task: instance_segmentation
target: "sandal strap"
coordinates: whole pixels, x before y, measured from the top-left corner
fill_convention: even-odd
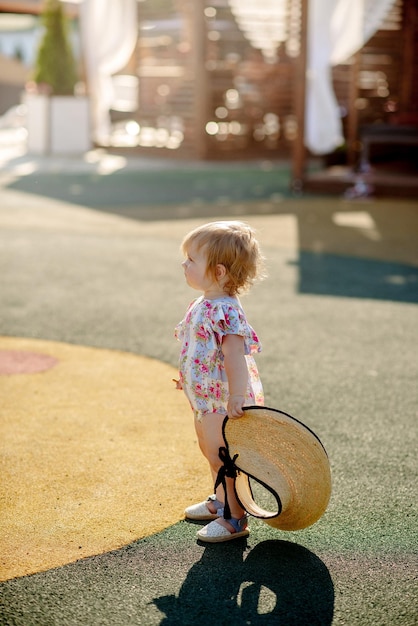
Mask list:
[[[231,518],[225,520],[235,529],[235,532],[241,532],[246,527],[248,518],[247,514],[245,514],[240,518]]]
[[[209,495],[206,501],[209,502],[213,502],[216,508],[216,514],[221,518],[224,514],[224,504],[218,500],[215,494]]]

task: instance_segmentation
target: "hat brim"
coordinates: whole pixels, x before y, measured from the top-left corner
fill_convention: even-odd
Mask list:
[[[325,513],[331,494],[331,474],[328,456],[320,440],[314,432],[304,424],[290,415],[279,410],[261,406],[244,407],[244,415],[237,419],[225,418],[223,425],[224,438],[231,458],[236,456],[235,465],[238,470],[235,487],[237,497],[243,508],[250,514],[264,521],[273,527],[284,530],[298,530],[314,524]],[[256,481],[273,494],[277,504],[274,511],[265,510],[254,501],[250,480]]]

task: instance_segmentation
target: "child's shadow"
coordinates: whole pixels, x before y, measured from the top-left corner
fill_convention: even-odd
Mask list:
[[[201,623],[261,625],[270,624],[289,626],[324,626],[332,624],[334,605],[334,588],[328,569],[317,556],[302,546],[284,541],[269,540],[257,545],[244,560],[245,541],[207,547],[200,560],[191,568],[177,596],[164,596],[153,601],[165,616],[160,623],[166,626],[177,624],[184,626]]]

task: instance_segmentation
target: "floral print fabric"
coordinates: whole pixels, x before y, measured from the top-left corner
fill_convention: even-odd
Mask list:
[[[255,332],[247,322],[244,312],[236,298],[228,297],[210,300],[202,296],[191,303],[183,320],[176,326],[175,337],[182,343],[179,362],[180,383],[198,419],[205,413],[216,413],[225,414],[228,398],[228,383],[225,370],[222,349],[222,340],[225,335],[232,334],[243,336],[248,372],[248,382],[244,405],[264,404],[263,391],[257,368],[252,354],[261,350],[261,345]]]

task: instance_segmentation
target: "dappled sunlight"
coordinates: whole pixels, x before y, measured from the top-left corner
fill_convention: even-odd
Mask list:
[[[364,237],[374,240],[381,240],[381,235],[377,230],[375,222],[369,213],[365,211],[348,211],[346,212],[336,212],[332,217],[334,223],[338,226],[358,229]]]
[[[136,121],[132,119],[114,124],[109,139],[109,146],[114,147],[126,148],[131,147],[163,148],[171,150],[175,150],[181,147],[184,139],[183,121],[179,118],[168,118],[170,119],[158,120],[154,126],[147,124],[140,124]]]
[[[102,150],[88,151],[84,156],[84,161],[87,163],[92,164],[97,166],[97,173],[103,175],[111,174],[126,167],[127,163],[127,158],[121,156],[109,154]]]

